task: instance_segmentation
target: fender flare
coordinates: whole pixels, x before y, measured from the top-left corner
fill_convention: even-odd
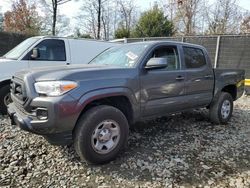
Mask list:
[[[140,106],[136,96],[134,94],[129,88],[123,87],[115,87],[111,88],[106,88],[94,90],[88,92],[81,96],[81,98],[79,99],[76,107],[78,112],[80,112],[77,119],[79,118],[82,112],[85,108],[87,105],[96,100],[107,98],[109,97],[122,96],[126,97],[129,101],[131,105],[132,109],[133,116],[134,118],[132,119],[136,120],[139,118],[140,112]]]

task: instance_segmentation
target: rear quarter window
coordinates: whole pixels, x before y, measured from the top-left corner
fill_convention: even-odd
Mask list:
[[[206,65],[206,61],[205,56],[202,50],[197,48],[189,47],[183,47],[183,48],[185,63],[186,68],[189,69],[200,68]]]

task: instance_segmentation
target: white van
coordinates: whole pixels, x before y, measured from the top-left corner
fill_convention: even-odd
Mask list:
[[[16,72],[22,69],[27,69],[36,67],[51,66],[67,65],[74,64],[83,64],[87,63],[96,56],[100,53],[107,49],[111,47],[119,44],[94,40],[82,39],[76,39],[57,37],[49,37],[40,36],[36,37],[32,37],[27,39],[21,43],[2,57],[0,59],[0,114],[6,114],[6,105],[10,102],[9,89],[10,80],[12,75]]]

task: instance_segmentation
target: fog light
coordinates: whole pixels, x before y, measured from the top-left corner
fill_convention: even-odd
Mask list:
[[[47,109],[38,108],[36,111],[36,115],[39,120],[47,120],[48,118],[48,113]]]

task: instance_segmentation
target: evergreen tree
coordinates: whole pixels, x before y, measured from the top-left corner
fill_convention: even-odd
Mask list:
[[[136,27],[133,34],[136,37],[163,37],[172,36],[174,32],[174,26],[172,22],[167,19],[164,15],[164,13],[156,4],[151,10],[144,12],[140,18]]]

